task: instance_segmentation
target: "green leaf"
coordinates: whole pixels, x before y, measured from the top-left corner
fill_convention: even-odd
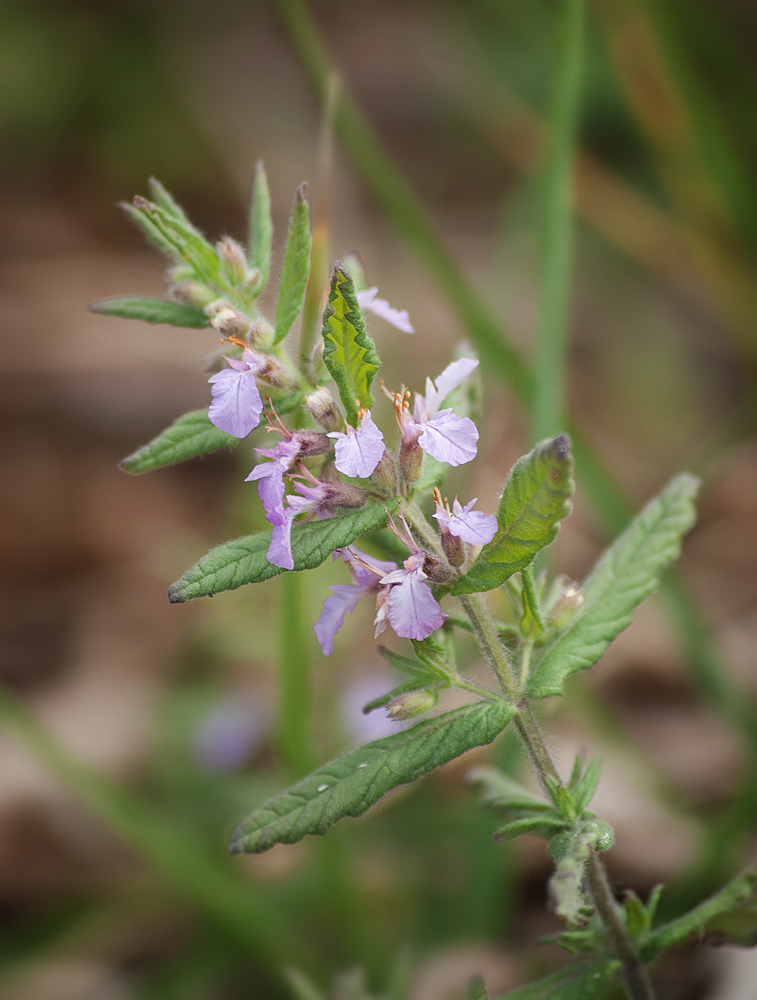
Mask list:
[[[88,311],[100,314],[130,319],[136,319],[155,324],[167,324],[179,327],[196,328],[208,327],[208,317],[201,308],[188,304],[145,297],[121,297],[97,301],[88,306]]]
[[[545,839],[549,840],[566,828],[566,819],[547,803],[502,773],[492,768],[478,768],[469,775],[470,782],[483,793],[482,797],[484,804],[505,817],[507,822],[495,832],[494,839],[498,842],[503,842],[526,833],[533,833]]]
[[[248,257],[251,267],[260,271],[260,281],[257,291],[262,291],[267,283],[270,271],[273,225],[271,215],[271,201],[267,177],[262,161],[257,162],[250,206],[249,223],[249,244]]]
[[[287,967],[282,970],[284,976],[291,990],[295,1000],[328,1000],[325,996],[311,981],[307,976],[298,969],[294,967]]]
[[[324,343],[323,360],[336,384],[349,421],[354,426],[358,426],[357,406],[368,408],[372,405],[371,385],[380,364],[373,342],[366,331],[361,311],[357,303],[352,278],[338,261],[333,271],[328,302],[323,318],[323,333]]]
[[[302,308],[310,270],[310,258],[312,243],[309,218],[309,206],[305,197],[306,185],[302,184],[297,191],[293,206],[280,282],[276,313],[274,342],[277,343],[286,337]]]
[[[138,227],[149,242],[159,250],[174,260],[180,259],[174,245],[168,240],[145,214],[130,203],[122,202],[118,205],[127,215],[132,223]]]
[[[152,200],[168,215],[179,221],[185,227],[198,235],[201,235],[190,221],[185,211],[161,183],[156,178],[152,177],[148,181]]]
[[[598,961],[582,962],[509,992],[496,1000],[600,1000],[609,995],[617,971],[621,965],[620,961],[609,959]]]
[[[491,743],[504,729],[516,710],[514,705],[499,699],[461,707],[420,723],[411,728],[357,748],[328,763],[289,789],[270,799],[243,821],[233,835],[230,849],[232,853],[264,851],[278,843],[294,843],[308,834],[323,834],[337,821],[348,816],[359,816],[391,789],[414,780],[474,747]]]
[[[599,780],[602,763],[601,754],[596,754],[589,763],[571,791],[575,805],[576,812],[580,815],[589,804],[595,793]]]
[[[485,988],[484,979],[480,976],[475,976],[470,982],[467,996],[467,1000],[488,1000],[488,994]]]
[[[286,571],[269,562],[266,555],[271,539],[271,530],[230,541],[211,550],[169,588],[168,595],[171,603],[181,603],[198,597],[211,596],[223,591],[235,589],[248,583],[262,582]],[[292,531],[292,551],[295,570],[311,569],[323,563],[335,549],[348,545],[364,532],[381,526],[387,520],[384,504],[372,504],[358,510],[352,510],[340,517],[294,524]]]
[[[687,942],[702,942],[713,945],[734,944],[752,948],[757,942],[757,865],[751,865],[711,897],[689,912],[652,932],[643,942],[640,951],[642,961],[647,962],[669,947]]]
[[[553,541],[559,529],[559,522],[571,511],[570,499],[574,492],[573,465],[570,441],[565,435],[561,435],[537,445],[530,453],[518,460],[512,470],[502,496],[498,512],[498,531],[492,541],[484,547],[470,569],[456,584],[453,593],[457,595],[490,590],[502,584],[514,573],[528,566],[540,549]]]
[[[173,255],[190,266],[199,280],[212,287],[224,287],[221,272],[221,262],[216,252],[194,226],[182,215],[177,215],[143,198],[137,197],[134,201],[134,206],[156,228],[167,243],[171,246]]]
[[[215,427],[208,418],[208,410],[202,409],[185,413],[151,441],[124,459],[120,464],[123,469],[130,474],[139,475],[157,468],[177,463],[196,456],[239,445],[239,439]]]
[[[635,607],[658,587],[661,573],[679,554],[682,537],[695,521],[694,499],[700,482],[688,473],[675,478],[658,497],[652,500],[601,558],[583,587],[585,600],[568,626],[546,645],[530,681],[528,691],[531,697],[544,697],[561,693],[566,677],[578,670],[588,668],[595,664],[612,640],[630,624]]]

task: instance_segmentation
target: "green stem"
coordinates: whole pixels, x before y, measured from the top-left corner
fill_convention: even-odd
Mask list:
[[[539,298],[540,308],[536,339],[535,375],[536,380],[533,407],[533,439],[537,441],[558,433],[563,423],[567,331],[569,322],[569,296],[572,253],[572,181],[573,153],[578,112],[583,40],[584,0],[564,0],[561,28],[560,60],[554,84],[554,99],[552,116],[552,140],[544,187],[544,264]]]
[[[308,644],[304,629],[303,601],[304,575],[290,572],[281,576],[280,661],[280,682],[279,736],[282,750],[292,777],[296,779],[304,776],[311,770],[313,762],[309,739],[310,717],[310,661]]]
[[[529,565],[520,573],[523,586],[524,610],[528,610],[536,625],[539,633],[544,632],[545,626],[536,590],[533,576],[532,567]]]
[[[476,593],[459,597],[460,601],[470,621],[484,655],[492,669],[508,699],[516,705],[520,699],[520,692],[514,673],[498,635],[495,624],[488,611],[483,599]]]

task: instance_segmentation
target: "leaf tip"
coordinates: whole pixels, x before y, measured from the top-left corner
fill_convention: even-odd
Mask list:
[[[168,590],[167,594],[169,602],[173,604],[184,603],[186,599],[182,594],[180,588],[180,581],[176,582]]]
[[[307,190],[307,182],[303,182],[297,189],[295,198],[297,202],[301,202],[306,200]]]

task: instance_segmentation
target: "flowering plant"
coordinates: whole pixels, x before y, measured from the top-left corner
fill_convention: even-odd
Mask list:
[[[93,304],[98,313],[214,330],[224,346],[213,358],[208,408],[190,412],[122,463],[127,472],[140,473],[238,443],[261,425],[279,438],[273,447],[254,447],[259,459],[245,480],[255,484],[271,530],[225,542],[208,553],[168,590],[171,602],[182,602],[317,566],[331,558],[343,560],[352,581],[332,586],[314,628],[322,651],[330,656],[345,618],[364,599],[375,600],[375,636],[387,628],[412,643],[411,656],[383,650],[385,657],[406,679],[364,709],[385,708],[391,720],[424,719],[383,739],[354,748],[258,806],[234,831],[231,852],[258,852],[326,831],[341,818],[360,815],[386,793],[514,727],[542,784],[541,796],[492,769],[477,769],[471,779],[504,822],[494,837],[503,841],[529,831],[547,840],[555,867],[550,882],[550,905],[566,926],[558,940],[570,953],[585,952],[587,959],[511,996],[599,998],[620,987],[628,997],[652,997],[648,966],[669,945],[717,928],[721,917],[754,899],[755,874],[749,871],[698,908],[664,927],[653,928],[657,890],[646,904],[631,892],[616,901],[599,855],[613,844],[613,829],[590,810],[602,760],[577,758],[568,778],[559,775],[536,720],[538,700],[560,694],[569,675],[594,665],[678,553],[682,537],[693,522],[697,480],[680,474],[631,523],[582,584],[534,571],[536,557],[553,541],[570,508],[574,486],[571,442],[564,434],[542,441],[514,464],[495,513],[475,509],[476,500],[444,500],[441,488],[448,468],[471,462],[477,451],[475,392],[470,391],[479,363],[467,350],[413,396],[404,386],[382,392],[391,402],[398,434],[386,439],[372,389],[381,362],[365,322],[369,312],[405,333],[414,332],[408,316],[366,287],[357,262],[335,263],[326,289],[320,330],[313,348],[304,333],[299,354],[286,348],[310,284],[319,280],[309,265],[312,243],[304,184],[295,197],[273,321],[262,315],[258,301],[270,275],[272,229],[267,178],[259,165],[254,185],[247,247],[227,237],[214,246],[207,242],[161,185],[152,181],[152,200],[137,198],[125,210],[169,260],[169,299],[121,298]],[[474,634],[494,681],[485,685],[457,671],[454,647],[460,629]],[[464,691],[468,701],[431,715],[444,690]],[[504,590],[510,611],[493,614],[482,594]],[[487,997],[482,984],[472,984],[470,997]]]

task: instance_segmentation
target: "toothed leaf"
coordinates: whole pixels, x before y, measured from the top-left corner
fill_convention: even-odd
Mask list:
[[[184,414],[152,440],[121,461],[120,466],[130,474],[139,475],[160,467],[171,465],[199,455],[211,453],[226,448],[230,448],[239,444],[239,439],[217,428],[209,421],[207,408]]]

